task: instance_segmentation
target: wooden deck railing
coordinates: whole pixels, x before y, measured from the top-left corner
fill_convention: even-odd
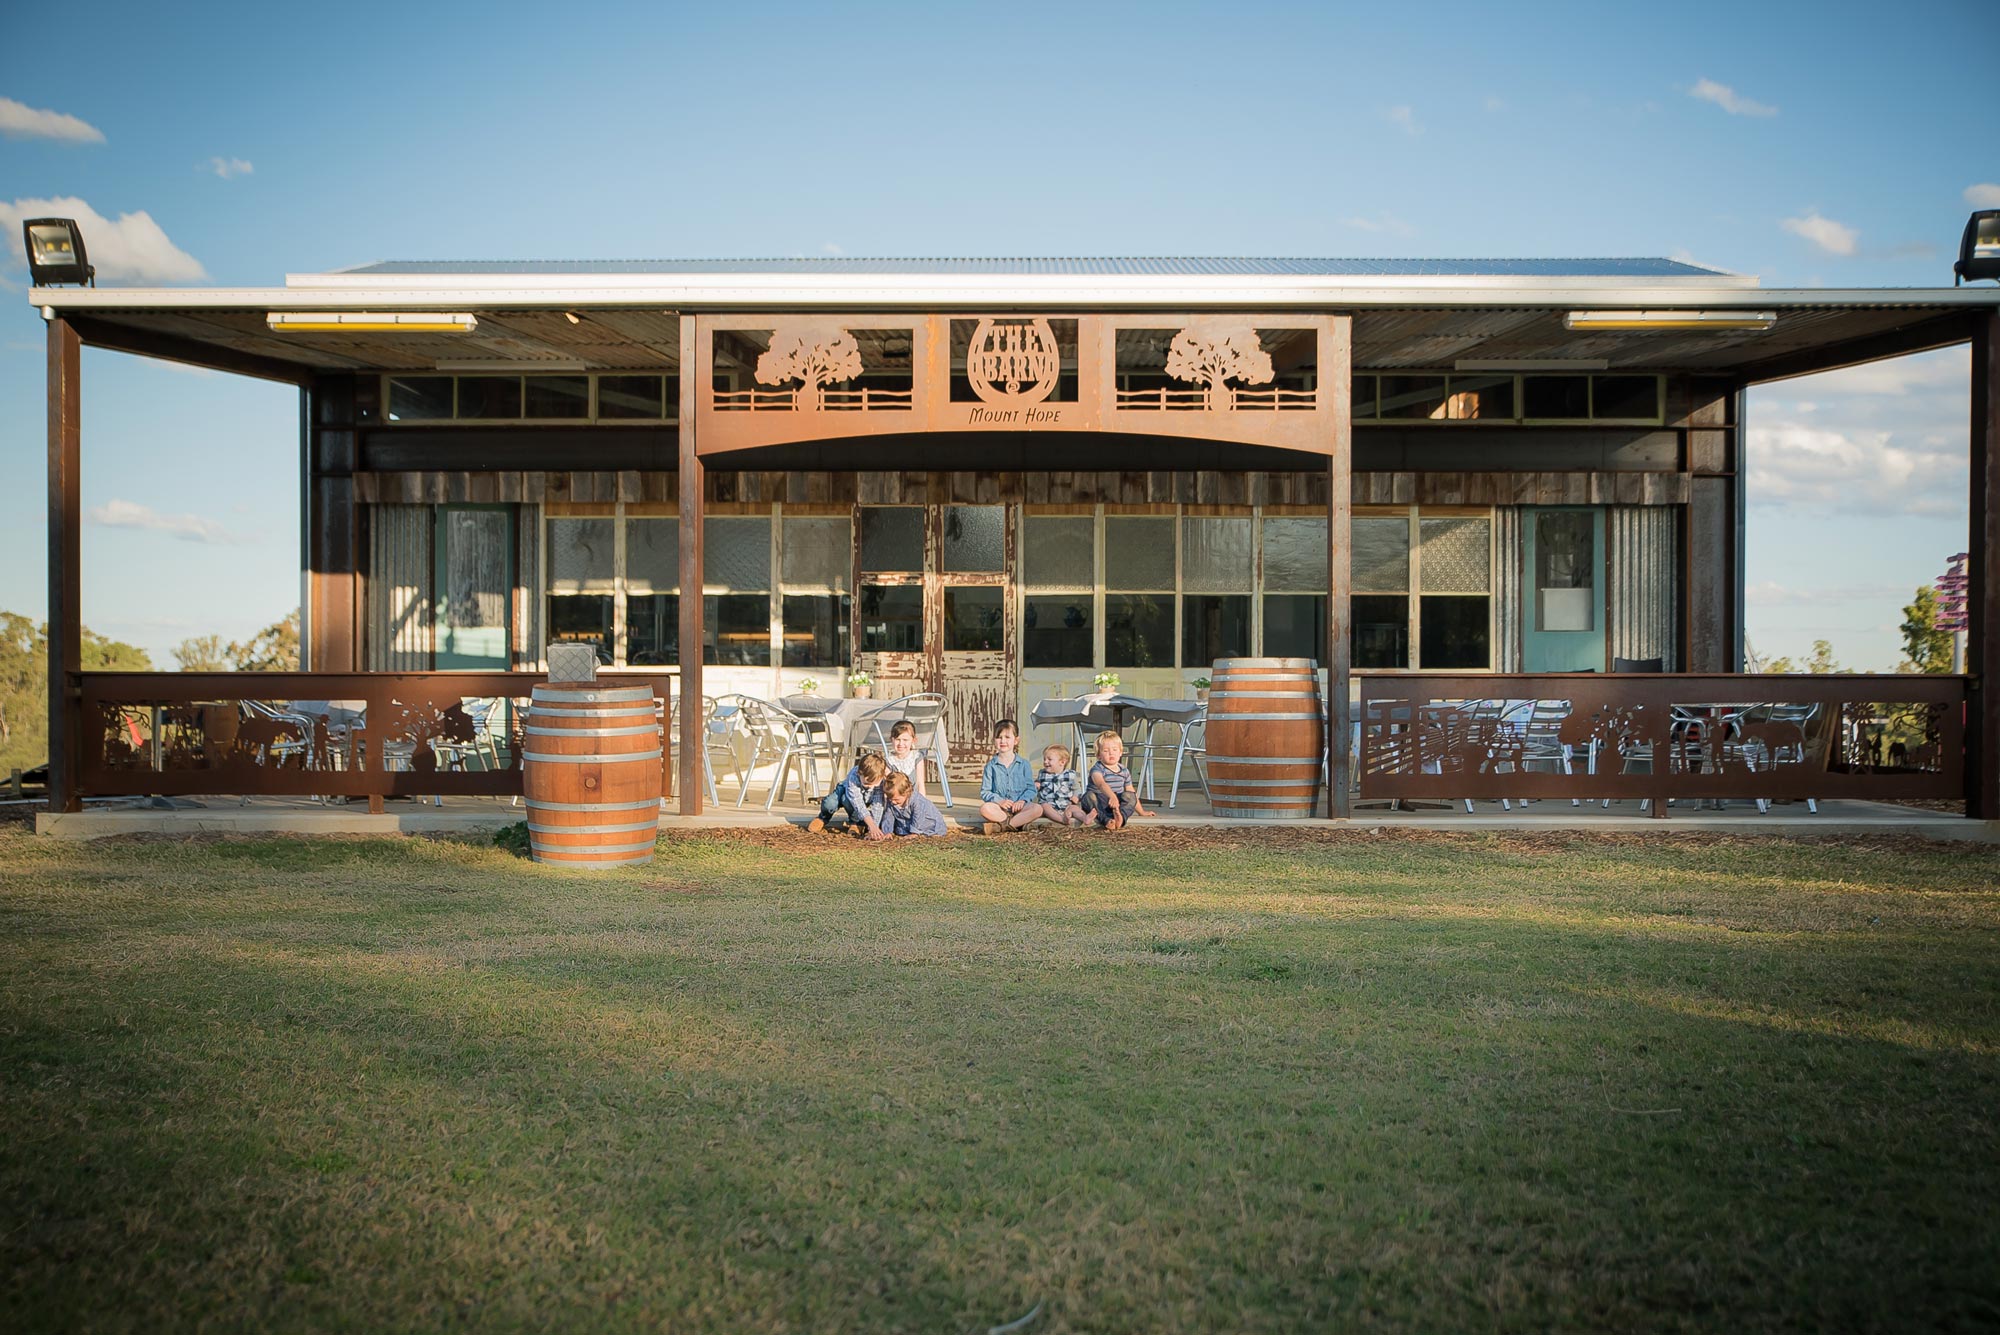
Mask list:
[[[1653,814],[1665,815],[1666,799],[1961,799],[1967,680],[1959,676],[1867,675],[1797,675],[1447,674],[1363,675],[1356,718],[1359,736],[1359,795],[1363,800],[1652,799]]]
[[[530,691],[547,677],[527,672],[438,671],[409,673],[83,673],[80,680],[81,796],[250,794],[382,799],[393,796],[507,796],[521,794],[520,733]],[[658,699],[670,700],[674,673],[618,673],[600,678],[601,685],[649,685]],[[671,737],[663,749],[663,791],[672,794]]]

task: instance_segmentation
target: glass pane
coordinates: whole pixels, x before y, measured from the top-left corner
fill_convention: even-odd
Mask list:
[[[860,509],[862,569],[871,571],[922,572],[924,564],[924,510],[920,507],[865,506]]]
[[[449,419],[453,413],[453,378],[446,376],[394,378],[390,383],[389,421],[416,421]]]
[[[588,643],[597,647],[599,663],[607,665],[613,661],[612,642],[613,600],[609,595],[555,594],[548,598],[548,640],[549,644]]]
[[[1483,517],[1449,518],[1420,518],[1421,556],[1421,577],[1423,592],[1486,593],[1491,589],[1491,521]]]
[[[783,599],[783,666],[839,670],[851,661],[849,652],[850,600],[846,595],[787,595]]]
[[[1376,402],[1377,378],[1370,375],[1354,375],[1352,386],[1352,417],[1357,420],[1375,419],[1378,415]]]
[[[1092,598],[1087,592],[1067,595],[1030,595],[1025,599],[1022,654],[1025,667],[1087,667],[1093,665]]]
[[[769,666],[770,660],[770,611],[768,594],[733,594],[707,596],[704,600],[705,635],[704,662],[735,665]]]
[[[1592,414],[1594,418],[1656,420],[1660,419],[1659,380],[1653,376],[1598,376],[1592,380]]]
[[[943,513],[942,569],[947,572],[998,572],[1004,570],[1005,506],[949,506]]]
[[[456,416],[462,419],[477,418],[518,419],[521,415],[521,379],[517,377],[460,377],[458,383],[458,402]]]
[[[1264,627],[1262,654],[1271,657],[1298,657],[1320,661],[1326,650],[1326,597],[1295,594],[1265,596],[1263,604]]]
[[[766,517],[717,517],[704,520],[704,583],[706,593],[768,592],[770,588],[770,519]],[[768,607],[762,619],[768,625]]]
[[[547,525],[549,592],[556,594],[592,592],[610,593],[614,587],[614,520],[607,518],[552,518]]]
[[[1492,375],[1488,376],[1451,376],[1449,382],[1448,414],[1451,420],[1514,419],[1515,383],[1512,375]]]
[[[1383,418],[1406,419],[1430,419],[1443,420],[1446,416],[1446,385],[1444,376],[1382,376],[1381,381],[1381,410]]]
[[[1250,645],[1251,598],[1246,594],[1192,595],[1183,598],[1183,663],[1191,667],[1207,665],[1217,658],[1248,657]]]
[[[1263,520],[1263,553],[1264,589],[1274,592],[1315,592],[1324,595],[1328,587],[1327,521],[1322,518],[1271,517]]]
[[[923,647],[922,591],[920,586],[895,586],[863,585],[860,590],[861,650],[870,652],[891,651],[921,651]]]
[[[659,376],[603,376],[598,381],[598,418],[603,419],[659,419],[665,415],[665,400],[663,392],[663,378]]]
[[[1491,666],[1489,634],[1489,597],[1440,597],[1426,596],[1421,599],[1421,665],[1426,670],[1485,669]]]
[[[550,419],[582,419],[588,416],[589,381],[587,376],[530,376],[526,380],[526,417]]]
[[[1357,591],[1382,592],[1406,592],[1409,587],[1409,522],[1404,516],[1381,517],[1365,516],[1352,519],[1352,586]]]
[[[1063,589],[1092,588],[1095,584],[1093,540],[1094,520],[1088,516],[1031,516],[1026,517],[1022,559],[1024,586],[1030,589]]]
[[[1107,588],[1121,590],[1173,590],[1175,581],[1175,520],[1165,516],[1110,516],[1105,519],[1105,582]]]
[[[626,578],[628,595],[678,593],[679,586],[678,520],[673,518],[640,518],[627,521],[626,531]]]
[[[1535,575],[1534,598],[1536,629],[1546,631],[1588,631],[1595,628],[1594,586],[1595,566],[1594,513],[1580,510],[1538,511],[1535,516]]]
[[[448,509],[441,514],[438,532],[445,545],[443,565],[444,588],[438,590],[439,628],[447,640],[459,639],[451,632],[484,628],[505,630],[509,622],[513,566],[511,514],[503,511]],[[478,652],[463,645],[441,646],[443,652]],[[504,634],[498,643],[504,652]]]
[[[1182,588],[1187,591],[1232,593],[1249,591],[1252,582],[1251,521],[1247,518],[1220,518],[1204,517],[1183,519]]]
[[[1174,596],[1170,594],[1106,594],[1106,666],[1111,667],[1173,667],[1174,661]]]
[[[1004,589],[996,586],[963,588],[947,588],[944,593],[944,650],[949,651],[984,651],[1001,652],[1005,650],[1003,616]]]
[[[1523,403],[1523,416],[1528,419],[1549,420],[1582,420],[1588,417],[1589,377],[1571,375],[1567,376],[1525,376],[1522,381]]]
[[[787,518],[782,527],[782,560],[783,588],[789,593],[843,594],[849,592],[852,558],[852,520],[845,518]]]
[[[628,634],[627,639],[627,662],[631,665],[673,665],[679,663],[678,636],[679,597],[670,593],[627,597]]]
[[[1409,664],[1409,599],[1404,596],[1355,596],[1351,601],[1353,665],[1358,668],[1407,668]]]

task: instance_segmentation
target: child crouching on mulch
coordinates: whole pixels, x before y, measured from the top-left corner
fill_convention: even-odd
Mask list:
[[[838,814],[845,811],[851,832],[872,839],[884,839],[890,837],[884,826],[885,801],[882,782],[890,767],[882,755],[871,752],[861,756],[837,788],[823,799],[818,816],[807,826],[809,832],[818,833],[827,829]]]
[[[947,836],[951,829],[934,804],[920,792],[907,774],[897,771],[890,773],[883,787],[888,803],[884,818],[891,834],[898,837],[917,836]]]

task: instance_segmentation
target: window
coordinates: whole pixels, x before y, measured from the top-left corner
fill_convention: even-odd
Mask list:
[[[453,415],[454,383],[452,377],[431,376],[423,377],[391,378],[388,391],[390,421],[425,421],[449,419]]]
[[[1355,668],[1397,669],[1410,667],[1410,523],[1408,511],[1388,516],[1356,516],[1352,522],[1351,576],[1354,593],[1351,604],[1351,653]]]
[[[1182,664],[1190,666],[1206,665],[1217,659],[1248,656],[1251,641],[1252,521],[1248,518],[1220,517],[1189,517],[1182,520]]]
[[[677,417],[679,376],[660,374],[580,374],[500,376],[384,376],[390,423],[452,420],[557,421],[671,421]]]
[[[1263,603],[1263,655],[1274,657],[1295,657],[1322,660],[1326,650],[1328,562],[1327,525],[1325,519],[1305,517],[1267,517],[1262,520],[1264,588]]]
[[[1406,372],[1391,374],[1354,374],[1351,403],[1354,421],[1397,421],[1514,423],[1524,421],[1567,422],[1598,421],[1656,423],[1664,420],[1664,381],[1659,375],[1603,374],[1444,374],[1437,372]]]
[[[1029,516],[1025,517],[1021,561],[1024,601],[1021,660],[1026,668],[1085,668],[1094,665],[1093,619],[1096,578],[1095,521],[1091,516]]]
[[[1490,629],[1492,542],[1490,518],[1477,516],[1419,518],[1420,623],[1419,665],[1426,670],[1488,669],[1492,663]]]
[[[861,569],[870,572],[921,572],[924,568],[924,508],[915,506],[862,506],[859,511],[861,531]]]
[[[547,527],[548,563],[548,640],[552,643],[589,643],[596,647],[600,662],[607,664],[614,662],[614,604],[616,585],[615,520],[607,518],[551,518]]]
[[[586,419],[589,415],[590,380],[586,375],[567,376],[530,376],[525,379],[525,417],[533,419]]]
[[[771,663],[771,519],[760,517],[707,517],[704,527],[704,663],[767,666]]]
[[[942,517],[942,570],[946,572],[1001,572],[1005,565],[1005,507],[1000,505],[948,506]]]
[[[784,667],[840,668],[852,660],[849,648],[851,605],[849,592],[852,557],[852,522],[844,517],[785,517],[781,526],[783,663]]]
[[[626,662],[633,665],[671,665],[679,663],[679,521],[675,518],[634,518],[626,521],[625,580],[628,635]]]
[[[1005,647],[1003,617],[1004,589],[996,585],[948,588],[944,590],[944,649],[948,652],[1002,651]]]
[[[600,419],[658,419],[674,415],[667,411],[667,386],[678,388],[678,377],[646,376],[605,376],[598,379],[598,395],[597,414]]]
[[[1106,666],[1116,668],[1171,668],[1175,663],[1175,519],[1168,516],[1108,516],[1104,521]]]
[[[862,650],[869,652],[916,652],[923,650],[922,589],[917,585],[864,585],[859,590]]]

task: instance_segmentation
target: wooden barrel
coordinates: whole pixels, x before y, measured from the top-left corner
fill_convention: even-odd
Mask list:
[[[534,686],[523,741],[523,781],[532,856],[539,862],[611,867],[650,862],[657,836],[661,792],[663,739],[654,698],[648,686],[621,687],[572,682]]]
[[[1315,815],[1321,795],[1324,727],[1315,661],[1301,658],[1222,659],[1213,662],[1206,730],[1206,773],[1214,815],[1258,819],[1302,819]]]

